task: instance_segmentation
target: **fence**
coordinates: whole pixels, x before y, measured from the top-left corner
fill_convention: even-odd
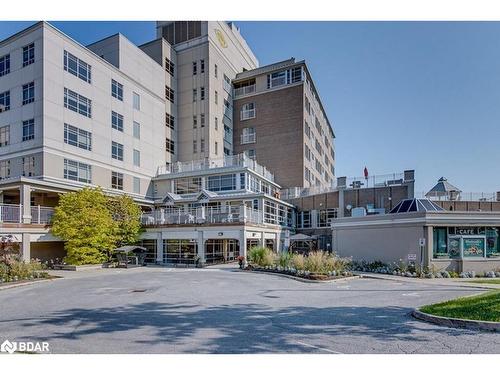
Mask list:
[[[0,222],[9,223],[22,223],[23,210],[23,206],[20,204],[0,204]],[[30,211],[32,224],[49,224],[54,213],[54,209],[50,207],[36,206],[32,206]]]

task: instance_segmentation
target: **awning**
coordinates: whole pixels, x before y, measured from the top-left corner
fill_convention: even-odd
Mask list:
[[[124,246],[117,248],[112,251],[117,252],[121,252],[125,253],[132,252],[146,252],[147,250],[146,248],[139,246],[127,245],[129,246]]]

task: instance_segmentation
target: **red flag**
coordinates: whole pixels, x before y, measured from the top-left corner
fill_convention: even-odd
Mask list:
[[[365,165],[364,171],[364,175],[365,179],[368,179],[368,170],[366,166]]]

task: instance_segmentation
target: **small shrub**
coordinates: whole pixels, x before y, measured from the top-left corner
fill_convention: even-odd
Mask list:
[[[305,270],[312,273],[323,273],[325,269],[326,254],[321,251],[316,251],[314,252],[309,253],[305,260]]]
[[[303,254],[293,254],[292,256],[291,263],[293,267],[297,270],[304,270],[305,268],[305,258]]]
[[[9,267],[4,263],[0,263],[0,280],[4,280],[4,281],[8,279],[9,271]]]
[[[252,247],[248,253],[248,258],[250,262],[259,266],[264,267],[274,265],[275,257],[271,250],[265,247],[256,246]]]
[[[281,267],[286,268],[291,266],[292,260],[293,255],[291,253],[287,252],[283,252],[279,255],[278,262],[278,263]]]

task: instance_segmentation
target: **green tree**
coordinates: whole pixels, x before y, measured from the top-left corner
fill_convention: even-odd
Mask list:
[[[65,248],[67,252],[65,259],[67,263],[76,265],[101,263],[107,259],[107,253],[116,245],[117,224],[113,219],[109,207],[109,201],[100,188],[85,188],[78,191],[61,195],[52,220],[52,233],[65,241]]]
[[[116,224],[116,230],[115,234],[117,246],[129,245],[137,243],[142,230],[141,221],[141,214],[142,212],[140,208],[133,200],[130,196],[124,194],[117,197],[110,198],[108,202],[108,207],[112,217]]]

